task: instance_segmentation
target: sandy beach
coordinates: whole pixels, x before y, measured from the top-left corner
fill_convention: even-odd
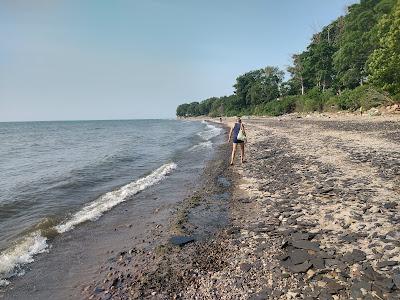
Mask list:
[[[217,160],[221,167],[210,169],[224,172],[212,177],[221,189],[219,193],[229,193],[226,209],[229,215],[229,223],[204,239],[177,246],[169,242],[140,256],[146,257],[142,265],[125,263],[136,257],[136,252],[120,253],[118,260],[129,267],[125,269],[109,267],[109,271],[102,280],[85,288],[82,295],[90,299],[131,299],[136,298],[159,299],[399,299],[400,291],[400,197],[400,128],[398,116],[369,117],[316,115],[310,116],[289,115],[284,117],[245,120],[248,136],[246,164],[227,167],[221,155]],[[195,205],[191,196],[182,203],[187,217],[197,205],[203,205],[204,212],[214,211],[210,194],[202,193]],[[180,218],[178,223],[171,222],[170,234],[190,235],[194,228],[205,224],[194,225],[192,218]],[[228,185],[218,184],[218,177],[222,174],[231,180]]]

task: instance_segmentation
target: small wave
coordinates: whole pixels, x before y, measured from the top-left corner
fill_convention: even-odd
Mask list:
[[[206,124],[206,130],[199,133],[198,134],[201,138],[207,141],[217,136],[222,133],[222,128],[212,125],[204,121],[201,122],[205,124]]]
[[[1,253],[0,254],[0,286],[8,285],[9,281],[7,280],[11,277],[19,275],[22,271],[21,267],[34,261],[33,256],[40,253],[47,252],[48,245],[46,237],[41,236],[39,230],[27,236],[19,242],[13,247],[9,248]]]
[[[192,146],[189,150],[190,151],[196,151],[206,149],[211,149],[212,147],[212,142],[210,141],[205,141],[207,142],[202,142],[196,145]]]
[[[136,181],[128,184],[114,191],[106,193],[76,213],[67,221],[55,227],[59,233],[63,233],[72,229],[77,225],[90,220],[96,220],[105,212],[122,202],[126,201],[128,197],[134,195],[143,190],[163,180],[167,174],[168,174],[178,166],[174,163],[170,163],[162,166],[155,170],[151,174]]]

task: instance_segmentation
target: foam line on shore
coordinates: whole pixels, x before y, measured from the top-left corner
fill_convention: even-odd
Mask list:
[[[39,231],[36,231],[22,239],[20,242],[9,248],[0,254],[0,286],[4,286],[9,284],[8,280],[10,277],[19,275],[21,272],[21,266],[34,262],[34,255],[48,251],[47,238],[42,236]]]
[[[208,141],[222,133],[222,128],[209,124],[208,122],[202,121],[203,124],[206,124],[206,127],[204,131],[198,133],[198,134],[203,140]]]
[[[56,230],[60,233],[66,232],[72,229],[77,225],[90,220],[90,221],[97,220],[104,213],[120,203],[124,202],[130,197],[147,188],[161,181],[178,166],[174,163],[169,163],[160,167],[147,176],[123,186],[117,190],[106,193],[73,215],[70,219],[63,223],[56,226]]]
[[[145,189],[161,181],[178,166],[172,162],[163,165],[148,175],[121,187],[114,191],[109,192],[101,196],[74,214],[65,222],[51,228],[55,230],[59,233],[63,233],[71,230],[76,226],[84,222],[97,220],[100,217],[107,211],[119,204],[127,200],[132,196]],[[13,246],[6,249],[0,253],[0,287],[8,285],[9,283],[8,279],[14,276],[18,276],[23,274],[22,266],[34,262],[34,256],[41,253],[48,252],[49,245],[47,244],[48,239],[45,235],[43,229],[33,231],[15,243]]]

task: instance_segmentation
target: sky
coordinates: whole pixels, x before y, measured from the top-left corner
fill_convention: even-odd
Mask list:
[[[345,12],[347,6],[358,1],[354,0],[201,0],[84,0],[0,0],[0,121],[136,119],[141,118],[171,118],[175,116],[176,106],[182,103],[202,100],[211,97],[232,94],[236,77],[248,71],[271,65],[286,69],[291,62],[291,55],[305,50],[313,34]]]

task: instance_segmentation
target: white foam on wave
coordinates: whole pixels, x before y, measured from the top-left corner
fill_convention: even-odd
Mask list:
[[[198,133],[199,136],[203,139],[207,141],[217,136],[222,133],[222,129],[221,127],[217,127],[208,123],[204,121],[201,122],[205,124],[206,124],[206,130]]]
[[[56,226],[55,229],[60,233],[66,232],[72,229],[77,225],[90,220],[91,221],[98,219],[104,213],[120,203],[124,202],[131,196],[161,181],[173,170],[178,166],[174,163],[169,163],[160,167],[147,176],[125,185],[114,191],[106,193],[73,215],[70,219],[63,223]]]
[[[9,284],[7,279],[13,276],[19,275],[21,272],[21,267],[34,261],[33,256],[40,253],[47,252],[48,250],[47,238],[41,236],[39,230],[25,237],[19,242],[14,246],[9,248],[1,253],[0,254],[0,286],[5,286]]]
[[[206,142],[202,142],[193,146],[188,150],[191,151],[196,151],[206,149],[211,149],[212,147],[212,142],[210,141],[204,141]]]

